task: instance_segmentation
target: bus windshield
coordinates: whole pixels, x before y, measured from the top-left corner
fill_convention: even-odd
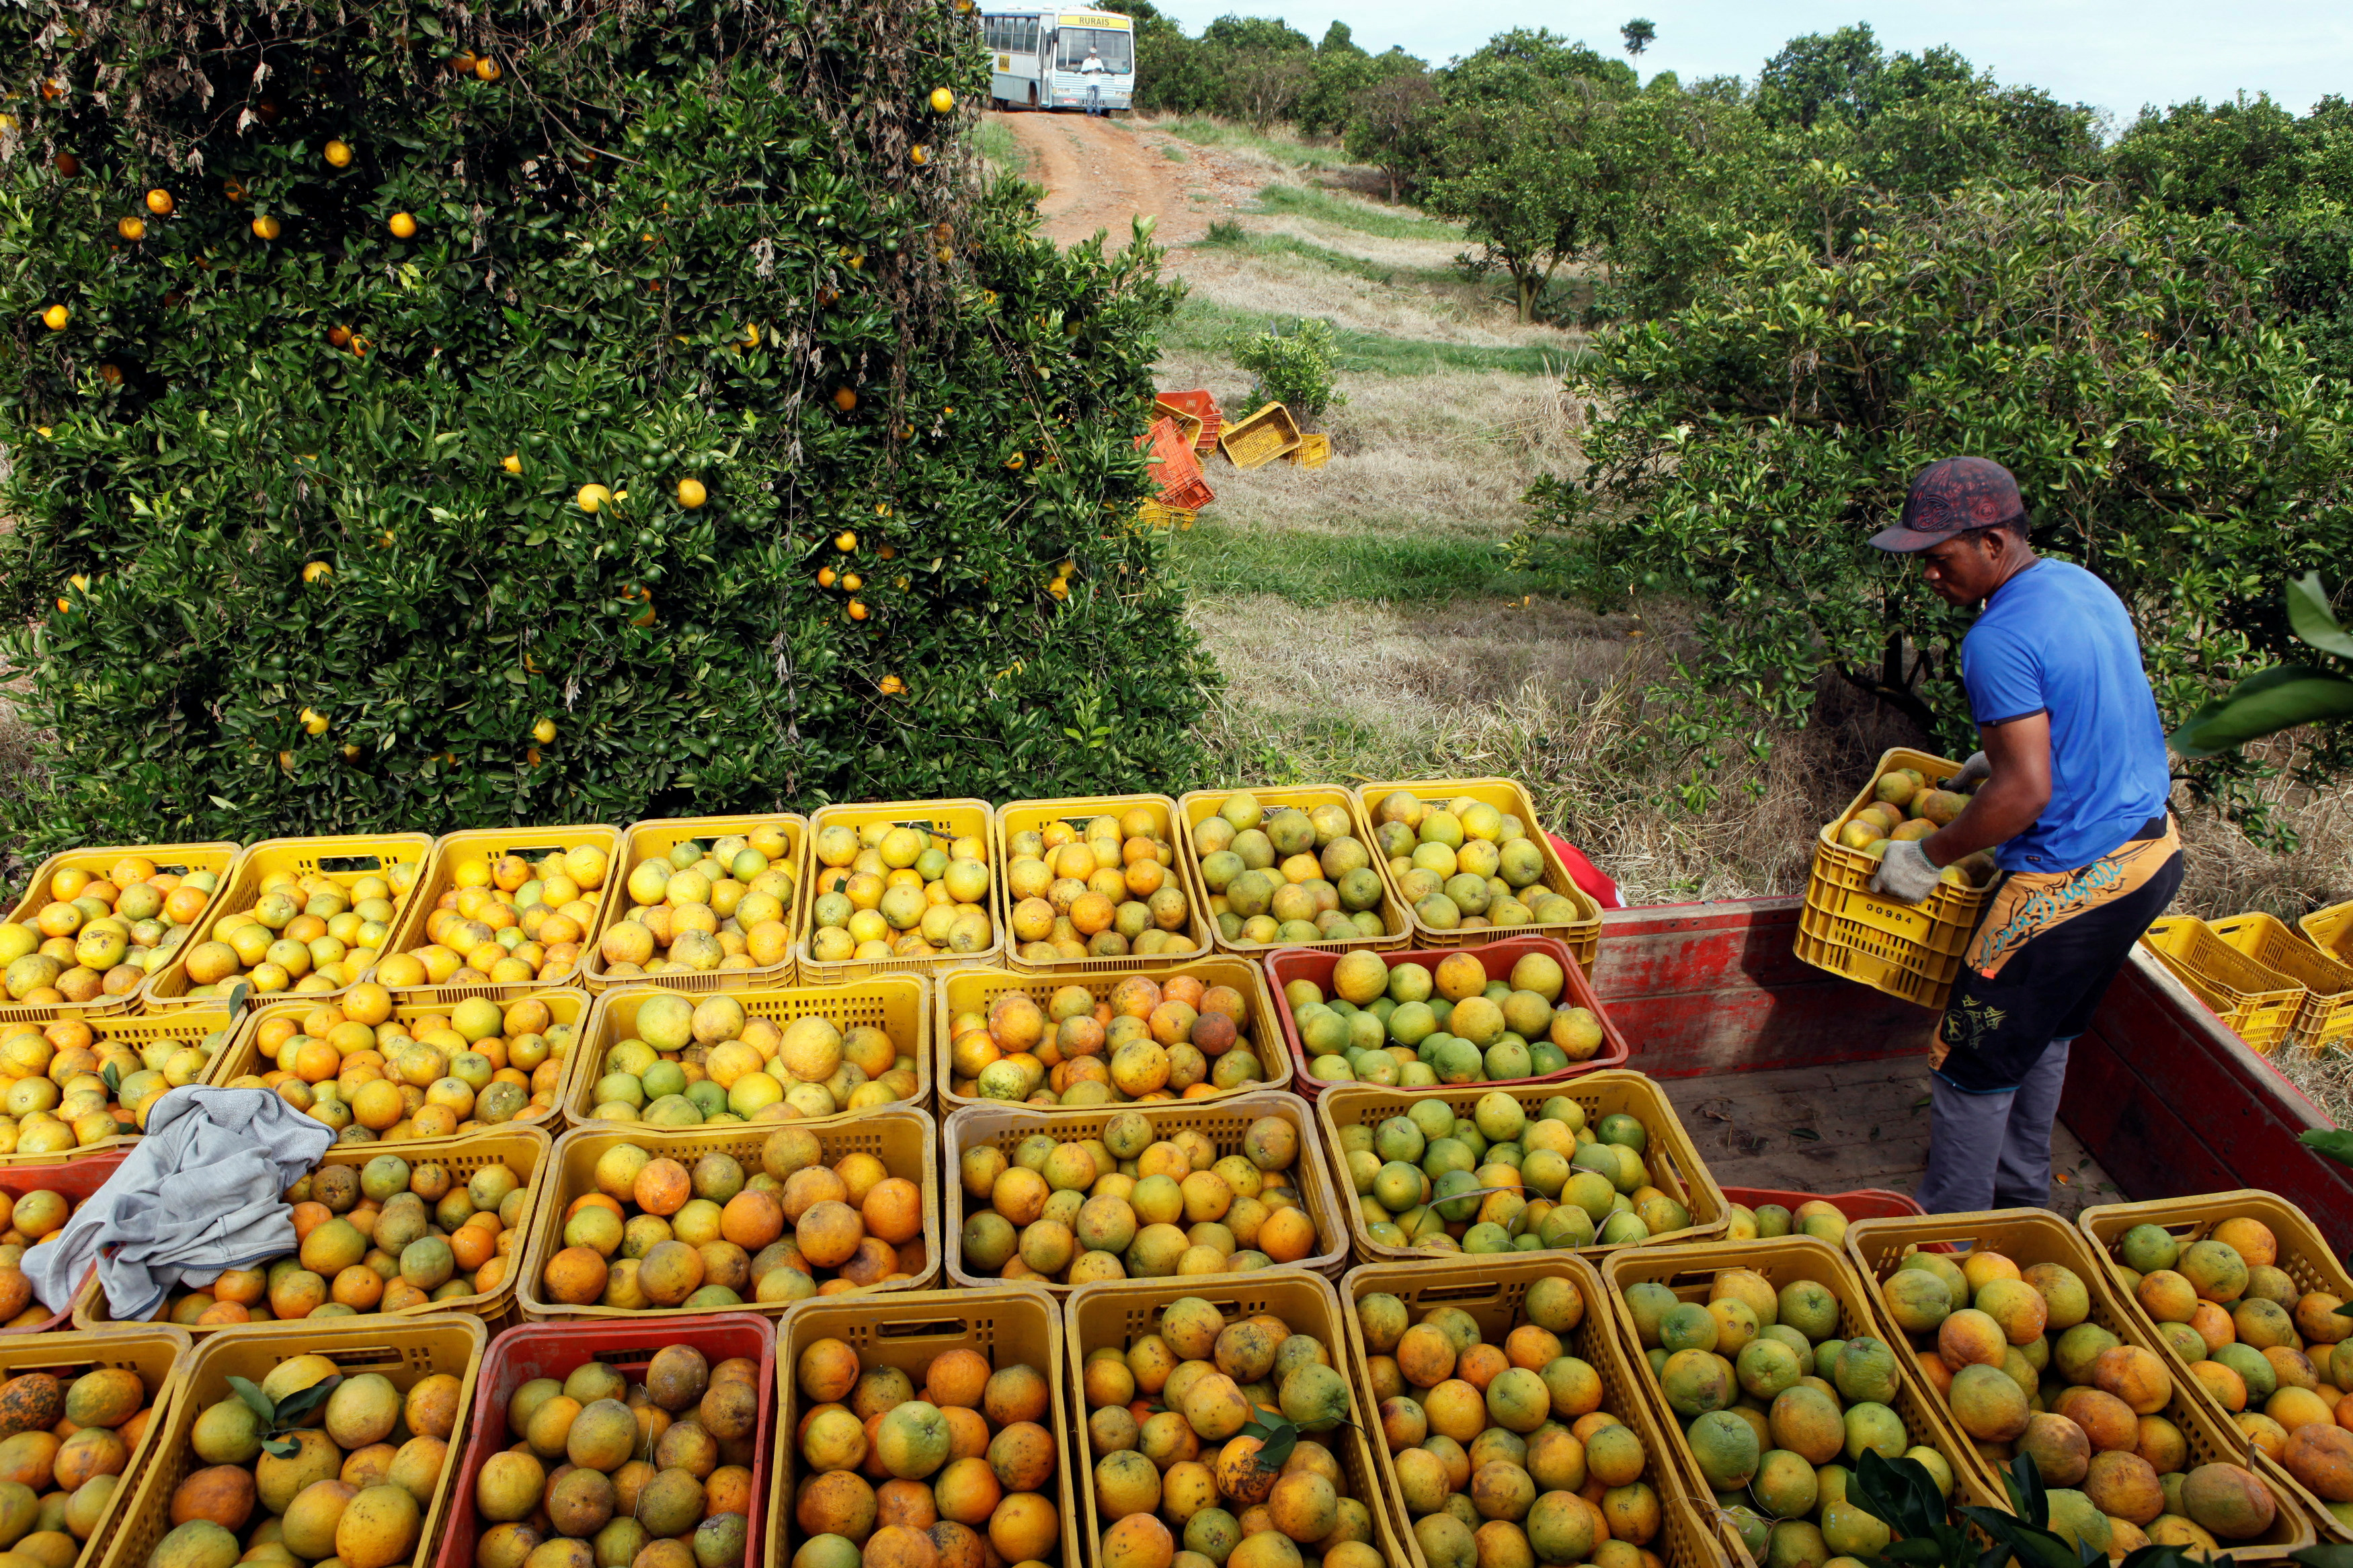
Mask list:
[[[1064,26],[1059,33],[1059,62],[1061,69],[1078,71],[1086,61],[1091,48],[1096,53],[1105,72],[1126,75],[1134,69],[1132,36],[1128,31]]]

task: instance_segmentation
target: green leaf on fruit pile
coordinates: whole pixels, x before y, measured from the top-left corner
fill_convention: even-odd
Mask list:
[[[276,1405],[276,1418],[281,1428],[290,1426],[323,1404],[343,1379],[340,1374],[332,1374],[308,1387],[289,1394]]]
[[[257,1385],[245,1378],[231,1375],[227,1379],[233,1391],[257,1415],[264,1424],[275,1423],[276,1415],[271,1403]]]

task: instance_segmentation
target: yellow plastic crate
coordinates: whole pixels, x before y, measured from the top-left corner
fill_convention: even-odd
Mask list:
[[[976,798],[915,802],[830,805],[815,812],[808,823],[807,875],[804,884],[796,950],[802,981],[811,984],[832,984],[892,973],[936,974],[944,970],[997,963],[1003,954],[1007,918],[1003,865],[998,855],[993,806]],[[818,862],[815,847],[819,835],[828,826],[861,827],[874,824],[914,826],[946,837],[976,838],[992,858],[988,906],[994,939],[990,946],[976,952],[830,962],[817,960],[812,952],[815,926],[813,907],[828,868]]]
[[[1552,1256],[1573,1251],[1596,1263],[1616,1252],[1666,1244],[1694,1245],[1720,1239],[1729,1227],[1730,1205],[1662,1089],[1646,1075],[1625,1069],[1603,1069],[1575,1078],[1512,1089],[1477,1083],[1455,1089],[1411,1090],[1356,1084],[1328,1086],[1314,1101],[1319,1125],[1349,1222],[1355,1255],[1366,1261],[1400,1262],[1459,1258],[1474,1265],[1484,1259],[1454,1247],[1395,1247],[1373,1239],[1347,1178],[1342,1131],[1352,1126],[1377,1126],[1394,1116],[1405,1115],[1419,1100],[1440,1099],[1461,1118],[1468,1118],[1488,1092],[1508,1094],[1532,1120],[1550,1098],[1567,1098],[1584,1110],[1589,1126],[1609,1114],[1632,1114],[1646,1131],[1649,1145],[1642,1156],[1654,1185],[1685,1207],[1692,1222],[1687,1228],[1632,1244],[1600,1244],[1539,1254]]]
[[[261,1075],[274,1069],[275,1063],[263,1057],[259,1039],[260,1030],[271,1017],[301,1017],[317,1004],[308,999],[276,1003],[247,1012],[228,1047],[217,1054],[205,1082],[220,1087],[259,1087]],[[536,999],[548,1007],[552,1025],[570,1026],[575,1032],[566,1068],[577,1058],[591,1016],[593,998],[577,987],[553,987],[527,993],[525,997],[509,1000]],[[539,1127],[553,1136],[565,1131],[564,1097],[560,1090],[553,1108],[519,1116],[511,1121],[453,1136],[461,1139],[500,1131],[511,1127]],[[396,1000],[391,1017],[407,1026],[427,1016],[447,1017],[455,1004],[432,1004],[404,997]],[[406,1142],[390,1145],[371,1142],[364,1147],[406,1149]]]
[[[1559,1276],[1572,1282],[1584,1304],[1582,1319],[1562,1338],[1564,1353],[1583,1361],[1599,1373],[1603,1392],[1599,1409],[1636,1431],[1652,1461],[1643,1476],[1660,1498],[1662,1523],[1645,1549],[1671,1568],[1726,1568],[1733,1559],[1717,1528],[1712,1494],[1691,1494],[1649,1401],[1642,1394],[1630,1354],[1617,1340],[1605,1287],[1593,1266],[1582,1258],[1535,1252],[1479,1258],[1475,1268],[1451,1262],[1366,1263],[1349,1271],[1337,1284],[1346,1337],[1346,1371],[1358,1392],[1372,1388],[1370,1358],[1357,1321],[1357,1304],[1373,1293],[1396,1296],[1414,1321],[1440,1306],[1462,1310],[1476,1322],[1483,1343],[1500,1346],[1513,1329],[1525,1322],[1525,1296],[1537,1280]],[[1415,1568],[1429,1568],[1406,1511],[1393,1461],[1386,1442],[1368,1443],[1382,1479],[1382,1500],[1391,1511],[1391,1523]]]
[[[816,1299],[801,1304],[776,1324],[777,1431],[797,1434],[813,1406],[796,1376],[801,1352],[814,1342],[831,1337],[850,1347],[862,1372],[890,1367],[906,1373],[919,1390],[933,1360],[955,1349],[971,1349],[988,1358],[994,1369],[1025,1365],[1043,1375],[1050,1393],[1046,1429],[1055,1436],[1059,1480],[1051,1500],[1059,1512],[1062,1568],[1081,1568],[1088,1560],[1080,1549],[1071,1465],[1070,1386],[1065,1375],[1063,1323],[1060,1304],[1032,1284],[991,1282],[986,1289],[916,1292],[886,1298]],[[771,1462],[765,1568],[788,1568],[806,1536],[790,1504],[796,1494],[801,1445],[788,1437],[777,1441]]]
[[[786,1024],[806,1016],[821,1016],[843,1031],[860,1026],[881,1028],[914,1063],[919,1088],[911,1099],[892,1103],[929,1110],[933,1078],[931,982],[921,975],[890,975],[828,987],[767,987],[729,992],[748,1016]],[[658,984],[630,984],[601,994],[573,1049],[558,1108],[573,1125],[611,1129],[647,1125],[596,1119],[595,1088],[604,1073],[606,1056],[617,1042],[634,1037],[636,1015],[647,999],[671,988]]]
[[[1324,467],[1331,456],[1330,437],[1327,434],[1317,432],[1304,432],[1301,437],[1301,445],[1288,455],[1289,460],[1299,467],[1312,469]]]
[[[583,963],[595,949],[617,900],[616,877],[624,855],[620,830],[602,824],[466,830],[447,835],[436,844],[433,864],[410,898],[384,951],[385,956],[410,952],[427,943],[426,923],[442,897],[453,889],[455,868],[470,859],[494,860],[509,854],[535,862],[552,852],[587,847],[604,851],[607,868],[602,887],[583,891],[594,895],[595,916],[581,942]],[[569,970],[520,982],[480,982],[392,988],[396,1000],[452,1006],[459,1001],[478,997],[504,1003],[544,988],[577,984],[577,970]]]
[[[1387,886],[1411,920],[1414,947],[1423,950],[1472,945],[1503,937],[1535,932],[1556,936],[1567,945],[1580,965],[1590,976],[1601,930],[1601,911],[1597,900],[1575,882],[1542,824],[1532,798],[1518,781],[1500,778],[1366,783],[1353,790],[1360,817],[1377,832],[1378,805],[1389,794],[1400,790],[1426,802],[1467,797],[1485,804],[1517,820],[1542,854],[1541,886],[1570,900],[1580,910],[1577,918],[1563,923],[1532,922],[1525,927],[1440,930],[1422,921],[1408,904],[1377,842],[1367,844]]]
[[[0,1342],[0,1380],[35,1372],[48,1372],[64,1383],[86,1370],[100,1367],[126,1369],[138,1374],[152,1412],[98,1521],[68,1568],[97,1568],[106,1558],[125,1509],[151,1468],[161,1460],[166,1432],[174,1426],[191,1356],[191,1341],[185,1331],[170,1325],[121,1326],[100,1332],[65,1331],[12,1336]]]
[[[1243,1153],[1243,1137],[1260,1119],[1271,1116],[1293,1126],[1299,1151],[1290,1175],[1315,1232],[1317,1251],[1286,1264],[1336,1279],[1347,1268],[1350,1237],[1312,1109],[1294,1094],[1271,1091],[1259,1094],[1237,1093],[1209,1099],[1060,1110],[997,1103],[966,1106],[944,1120],[943,1233],[947,1239],[946,1270],[951,1288],[993,1288],[1007,1281],[966,1271],[961,1235],[968,1207],[977,1213],[987,1205],[965,1194],[960,1176],[961,1152],[973,1147],[994,1146],[1010,1160],[1023,1139],[1041,1132],[1064,1142],[1097,1140],[1113,1119],[1132,1110],[1150,1122],[1155,1142],[1188,1130],[1206,1136],[1219,1158]],[[1027,1281],[1063,1299],[1076,1287],[1049,1279]]]
[[[1838,843],[1838,834],[1854,814],[1875,798],[1876,780],[1896,768],[1915,767],[1933,781],[1958,773],[1960,764],[1902,747],[1883,752],[1845,811],[1819,832],[1795,952],[1799,960],[1928,1008],[1943,1007],[1991,889],[1940,886],[1918,906],[1872,893],[1868,885],[1880,868],[1879,860]]]
[[[1648,1363],[1623,1293],[1636,1283],[1663,1284],[1683,1301],[1704,1301],[1714,1279],[1723,1269],[1753,1269],[1778,1291],[1800,1279],[1821,1284],[1839,1300],[1839,1338],[1882,1334],[1870,1290],[1845,1253],[1815,1237],[1793,1236],[1768,1239],[1622,1250],[1599,1266],[1609,1295],[1614,1336],[1627,1355],[1632,1379],[1640,1387],[1687,1492],[1697,1497],[1712,1497],[1684,1434],[1684,1424],[1668,1405]],[[1925,1396],[1917,1373],[1906,1369],[1890,1406],[1904,1426],[1907,1447],[1926,1447],[1938,1452],[1955,1478],[1955,1503],[2010,1510],[2000,1486],[1989,1486],[1970,1441],[1945,1421],[1941,1408]],[[1755,1563],[1727,1521],[1724,1533],[1735,1563],[1744,1568]]]
[[[1024,955],[1008,928],[1004,933],[1003,965],[1018,973],[1047,974],[1136,971],[1166,966],[1191,956],[1203,956],[1213,951],[1212,926],[1204,903],[1198,900],[1180,863],[1185,849],[1175,801],[1162,795],[1134,795],[1018,802],[999,807],[996,813],[995,863],[1001,878],[1010,863],[1009,842],[1020,832],[1041,830],[1050,822],[1065,821],[1081,827],[1093,816],[1117,816],[1140,806],[1154,815],[1155,835],[1170,846],[1172,859],[1167,868],[1168,881],[1185,893],[1188,908],[1187,924],[1180,931],[1193,942],[1193,952],[1062,959],[1032,959]],[[1005,893],[1008,927],[1013,901],[1008,889]]]
[[[2302,916],[2296,924],[2305,938],[2324,952],[2342,963],[2353,963],[2353,900],[2325,907]]]
[[[2275,918],[2263,912],[2249,912],[2209,924],[2215,937],[2258,963],[2305,986],[2306,994],[2289,1032],[2290,1042],[2309,1053],[2346,1044],[2353,1037],[2353,967],[2319,950]]]
[[[493,1289],[437,1300],[402,1311],[361,1313],[361,1318],[399,1322],[446,1313],[464,1313],[481,1319],[492,1334],[521,1321],[515,1301],[515,1264],[545,1196],[543,1179],[553,1142],[547,1133],[533,1126],[511,1126],[459,1138],[386,1143],[338,1143],[332,1145],[312,1170],[334,1164],[360,1168],[380,1154],[395,1153],[413,1164],[437,1163],[450,1173],[454,1187],[491,1165],[504,1165],[521,1180],[528,1195],[516,1227],[518,1244],[506,1276]],[[125,1326],[112,1319],[100,1282],[93,1277],[76,1297],[72,1312],[75,1328],[95,1330]],[[199,1341],[229,1331],[229,1327],[189,1326],[181,1331]],[[355,1320],[341,1318],[283,1321],[287,1329]],[[165,1323],[170,1310],[168,1299],[149,1320],[153,1323]]]
[[[1341,951],[1364,948],[1389,952],[1409,946],[1413,930],[1410,914],[1398,899],[1379,864],[1378,847],[1358,800],[1349,790],[1338,785],[1309,785],[1189,792],[1177,801],[1182,836],[1178,847],[1180,862],[1193,897],[1208,918],[1215,946],[1220,951],[1256,958],[1285,947]],[[1351,832],[1366,847],[1383,889],[1377,908],[1384,927],[1381,936],[1257,942],[1227,937],[1215,921],[1209,894],[1199,870],[1200,855],[1193,841],[1193,829],[1215,814],[1225,800],[1238,792],[1253,795],[1268,813],[1288,805],[1307,811],[1323,805],[1341,805],[1352,818]]]
[[[219,879],[213,894],[190,928],[191,940],[217,910],[233,879],[231,871],[241,850],[236,843],[220,841],[126,847],[93,847],[63,851],[44,861],[34,875],[25,894],[5,918],[7,923],[29,921],[52,900],[47,892],[51,878],[58,870],[72,868],[100,877],[125,856],[141,856],[153,862],[158,871],[181,875],[207,870]],[[103,995],[85,1003],[15,1003],[0,994],[0,1023],[46,1022],[54,1017],[95,1016],[130,1011],[148,982],[143,977],[140,984],[122,995]]]
[[[453,1484],[471,1413],[476,1376],[488,1335],[480,1319],[456,1313],[410,1319],[388,1317],[247,1326],[216,1333],[188,1354],[169,1420],[150,1423],[158,1437],[151,1462],[131,1494],[104,1548],[101,1568],[141,1568],[173,1525],[171,1503],[178,1486],[202,1464],[191,1447],[192,1427],[204,1410],[236,1394],[227,1379],[235,1375],[259,1384],[278,1363],[299,1354],[324,1354],[344,1374],[382,1373],[403,1395],[428,1376],[447,1373],[460,1384],[456,1423],[433,1501],[427,1507],[416,1551],[394,1568],[432,1568],[448,1511],[473,1500],[453,1496]]]
[[[1074,1291],[1063,1308],[1065,1367],[1081,1370],[1095,1349],[1114,1348],[1123,1352],[1143,1334],[1156,1332],[1165,1308],[1189,1296],[1208,1299],[1229,1323],[1261,1315],[1279,1319],[1293,1332],[1308,1335],[1326,1347],[1336,1371],[1345,1368],[1347,1342],[1344,1311],[1330,1280],[1303,1269],[1285,1267],[1223,1279],[1204,1289],[1185,1279],[1131,1280],[1085,1286]],[[1356,1402],[1355,1423],[1302,1439],[1324,1443],[1338,1463],[1344,1483],[1338,1490],[1365,1505],[1375,1531],[1374,1544],[1385,1563],[1402,1565],[1413,1562],[1398,1542],[1366,1429],[1378,1430],[1362,1388],[1351,1382]],[[1081,1538],[1092,1546],[1102,1541],[1104,1526],[1094,1484],[1096,1459],[1082,1395],[1070,1412],[1070,1428],[1057,1437],[1078,1444],[1071,1479],[1079,1494],[1063,1506],[1084,1514]],[[1083,1387],[1073,1370],[1073,1387]]]
[[[806,906],[799,898],[807,880],[807,820],[795,814],[748,814],[719,816],[648,819],[628,828],[617,875],[607,876],[608,909],[596,935],[623,917],[628,905],[626,889],[628,875],[640,864],[690,840],[702,841],[707,849],[711,840],[767,826],[781,827],[787,838],[787,852],[781,864],[793,884],[796,906],[786,913],[789,935],[786,958],[775,964],[696,973],[617,978],[611,976],[599,947],[592,944],[586,951],[580,974],[587,991],[596,994],[623,984],[649,983],[684,992],[703,993],[748,987],[791,986],[797,980],[795,950],[806,929]]]
[[[925,1266],[909,1280],[880,1284],[845,1294],[856,1297],[932,1289],[941,1266],[937,1122],[926,1112],[913,1107],[895,1105],[841,1116],[791,1123],[754,1123],[674,1131],[604,1123],[573,1130],[558,1140],[553,1152],[548,1186],[535,1205],[533,1226],[515,1282],[523,1318],[532,1321],[614,1320],[655,1322],[721,1309],[655,1309],[638,1310],[552,1301],[540,1288],[545,1264],[562,1247],[562,1231],[574,1200],[596,1189],[593,1174],[597,1159],[614,1146],[628,1143],[690,1166],[706,1153],[727,1153],[751,1172],[760,1171],[760,1152],[768,1139],[786,1124],[816,1134],[822,1161],[829,1165],[856,1152],[873,1154],[890,1175],[913,1182],[923,1194]],[[791,1303],[752,1301],[723,1309],[780,1316]]]
[[[1145,530],[1189,531],[1198,519],[1199,509],[1167,505],[1156,500],[1147,500],[1140,504],[1137,527]]]
[[[2253,1049],[2267,1054],[2290,1033],[2305,1005],[2307,994],[2303,984],[2262,964],[2225,942],[2196,916],[2173,916],[2155,921],[2139,941]]]
[[[185,971],[185,952],[211,937],[224,917],[250,910],[259,900],[262,879],[280,871],[299,876],[323,875],[347,889],[363,877],[385,874],[396,864],[417,866],[417,879],[405,899],[396,900],[395,918],[385,942],[387,952],[434,873],[436,843],[427,834],[401,834],[274,839],[249,846],[237,860],[232,877],[173,962],[150,978],[138,995],[138,1006],[148,1011],[223,1005],[211,999],[188,996],[191,984]],[[289,993],[319,998],[340,994],[342,986],[329,992]],[[248,995],[248,1003],[267,1003],[270,996]]]
[[[1268,404],[1240,420],[1225,425],[1219,437],[1219,445],[1236,468],[1253,468],[1290,453],[1302,445],[1302,436],[1296,421],[1284,405],[1279,402]]]
[[[95,1047],[102,1052],[108,1045],[121,1045],[135,1049],[162,1039],[177,1040],[193,1047],[214,1040],[213,1068],[233,1052],[237,1023],[222,1005],[215,1004],[164,1013],[82,1016],[79,1020],[92,1030]],[[128,1147],[142,1135],[132,1131],[54,1154],[8,1152],[0,1156],[0,1167],[11,1169],[58,1163],[106,1150]],[[212,1082],[209,1067],[206,1077],[197,1081]]]
[[[957,971],[940,976],[935,989],[937,1014],[934,1035],[938,1056],[934,1084],[943,1114],[968,1106],[998,1106],[1007,1102],[956,1092],[953,1056],[953,1020],[966,1012],[985,1016],[998,997],[1013,991],[1026,992],[1043,1008],[1055,990],[1069,984],[1082,985],[1099,1000],[1107,999],[1122,981],[1138,975],[1162,984],[1179,974],[1198,978],[1206,988],[1222,984],[1237,989],[1248,1002],[1249,1020],[1245,1032],[1265,1077],[1223,1094],[1240,1094],[1283,1088],[1292,1082],[1293,1068],[1264,971],[1260,965],[1222,954],[1138,971],[1046,976],[994,969]],[[1145,1102],[1116,1100],[1106,1104],[1112,1111]],[[1215,1100],[1215,1094],[1194,1099]]]
[[[2219,1556],[2238,1563],[2272,1562],[2313,1541],[2316,1531],[2295,1500],[2299,1488],[2251,1445],[2144,1315],[2125,1302],[2101,1257],[2083,1231],[2048,1210],[2030,1209],[1878,1219],[1856,1223],[1846,1232],[1845,1249],[1870,1289],[1877,1335],[1902,1356],[1913,1342],[1895,1321],[1876,1287],[1912,1252],[1967,1248],[2000,1254],[2024,1270],[2042,1262],[2063,1265],[2082,1279],[2090,1300],[2088,1321],[2128,1344],[2155,1353],[2170,1370],[2172,1392],[2158,1414],[2179,1432],[2188,1448],[2187,1468],[2215,1461],[2249,1467],[2272,1489],[2278,1510],[2271,1528],[2255,1542],[2225,1544]],[[1971,1443],[1945,1399],[1929,1388],[1918,1394],[1944,1422],[1983,1486],[1999,1495],[2003,1490],[1998,1467]]]

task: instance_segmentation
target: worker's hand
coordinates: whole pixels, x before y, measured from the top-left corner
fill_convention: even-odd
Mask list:
[[[1942,782],[1940,787],[1947,790],[1963,793],[1972,792],[1978,784],[1989,779],[1992,771],[1986,752],[1979,751],[1971,754],[1964,763],[1958,773]]]
[[[1938,885],[1940,873],[1916,840],[1890,841],[1878,871],[1868,885],[1873,892],[1916,905],[1928,898]]]

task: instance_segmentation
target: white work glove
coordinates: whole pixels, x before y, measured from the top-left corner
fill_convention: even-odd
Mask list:
[[[1940,787],[1947,790],[1961,793],[1970,792],[1978,784],[1990,777],[1990,765],[1986,753],[1981,750],[1971,754],[1966,761],[1957,773],[1943,781]]]
[[[1938,887],[1940,873],[1916,840],[1900,840],[1889,843],[1879,869],[1869,883],[1871,891],[1915,905],[1926,900]]]

